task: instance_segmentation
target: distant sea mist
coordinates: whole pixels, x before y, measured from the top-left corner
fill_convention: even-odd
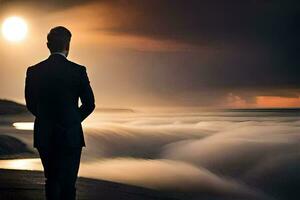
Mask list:
[[[154,112],[150,113],[136,112],[110,113],[97,112],[84,123],[86,142],[87,146],[83,152],[80,175],[88,177],[108,180],[162,190],[185,194],[188,199],[197,199],[201,197],[209,199],[297,199],[300,195],[299,189],[300,183],[300,153],[299,149],[300,139],[300,111],[296,109],[278,110],[251,110],[187,112]]]

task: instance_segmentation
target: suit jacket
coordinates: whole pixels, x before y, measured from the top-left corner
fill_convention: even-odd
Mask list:
[[[65,147],[80,147],[85,146],[85,144],[81,122],[90,114],[91,114],[95,107],[94,95],[84,66],[79,65],[68,60],[64,56],[57,54],[51,54],[49,58],[35,65],[28,68],[26,74],[25,93],[26,105],[29,111],[35,116],[34,129],[34,147],[44,147],[57,146],[57,145]],[[80,97],[81,102],[81,106],[78,105]]]

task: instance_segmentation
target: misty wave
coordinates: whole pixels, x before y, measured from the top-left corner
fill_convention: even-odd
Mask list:
[[[235,180],[225,178],[212,173],[206,169],[189,164],[185,162],[174,161],[165,159],[144,159],[122,158],[116,158],[112,159],[106,159],[101,162],[97,162],[96,164],[85,167],[86,172],[89,171],[93,171],[93,175],[82,173],[85,176],[94,178],[97,177],[103,179],[146,187],[150,188],[179,193],[184,192],[185,194],[185,198],[192,199],[202,197],[218,197],[234,199],[271,199],[261,192],[251,188],[240,182],[236,182]]]
[[[190,199],[204,197],[231,199],[287,199],[297,199],[300,176],[297,171],[300,161],[298,151],[300,139],[300,122],[299,117],[286,115],[265,116],[259,113],[257,118],[253,113],[249,116],[243,113],[226,115],[222,114],[198,115],[155,114],[149,115],[127,115],[97,116],[86,123],[86,133],[87,147],[84,151],[83,159],[87,162],[95,163],[88,167],[93,176],[119,182],[129,183],[146,187],[167,190],[185,192],[190,195]]]

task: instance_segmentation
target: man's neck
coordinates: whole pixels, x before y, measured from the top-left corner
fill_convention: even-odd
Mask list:
[[[61,55],[65,57],[66,57],[66,53],[64,52],[54,52],[50,54],[52,55],[56,54]]]

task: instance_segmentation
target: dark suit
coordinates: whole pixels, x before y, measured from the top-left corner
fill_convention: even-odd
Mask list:
[[[85,144],[81,122],[95,109],[94,97],[85,68],[68,60],[64,56],[57,54],[52,54],[49,58],[27,69],[25,89],[25,97],[28,110],[35,116],[34,131],[34,145],[39,151],[44,168],[46,180],[46,193],[47,199],[75,199],[75,184],[80,161],[81,149]],[[79,97],[82,103],[80,107],[78,105]]]

